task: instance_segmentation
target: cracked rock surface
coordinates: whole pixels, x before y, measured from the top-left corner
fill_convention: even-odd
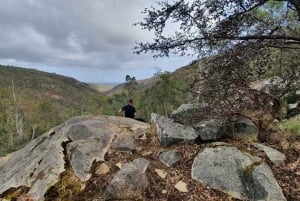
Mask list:
[[[275,179],[271,169],[260,159],[247,153],[241,151],[235,147],[224,146],[226,147],[218,146],[220,147],[206,148],[197,155],[192,166],[192,178],[197,181],[207,186],[218,189],[227,193],[233,197],[244,200],[245,199],[249,199],[253,201],[270,201],[274,200],[279,201],[286,201],[281,189]]]
[[[11,154],[5,158],[0,158],[0,195],[13,188],[25,187],[29,188],[28,195],[36,200],[43,200],[45,194],[49,188],[58,182],[59,175],[65,171],[66,160],[69,160],[76,176],[83,182],[87,181],[91,175],[91,168],[94,161],[104,161],[104,157],[106,153],[110,148],[115,138],[121,137],[124,132],[124,126],[126,129],[126,136],[131,135],[134,139],[139,137],[148,132],[150,125],[130,119],[126,119],[121,117],[95,116],[86,116],[84,117],[76,117],[56,127],[28,144],[22,149]]]

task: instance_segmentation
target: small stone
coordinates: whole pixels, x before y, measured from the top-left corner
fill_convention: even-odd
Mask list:
[[[95,173],[98,175],[102,175],[107,174],[110,170],[110,168],[104,163],[102,163],[98,169],[97,169]]]
[[[288,150],[290,147],[290,145],[288,141],[286,140],[282,140],[284,141],[280,142],[280,144],[283,150]]]
[[[185,182],[181,181],[179,181],[175,186],[176,189],[181,192],[188,193],[187,184]]]
[[[159,155],[159,157],[160,161],[168,167],[170,167],[182,159],[182,154],[179,152],[175,150],[171,150],[163,152]]]
[[[123,164],[119,162],[119,163],[116,164],[116,165],[120,170],[122,168]]]
[[[162,190],[162,194],[167,194],[167,190]]]
[[[163,179],[165,179],[167,175],[168,174],[164,171],[160,169],[155,169],[155,171],[158,175],[159,176]]]
[[[140,152],[143,151],[143,147],[137,146],[136,149],[136,151]]]
[[[294,142],[292,145],[294,149],[298,150],[299,152],[300,150],[300,142]]]
[[[154,152],[150,151],[146,151],[141,154],[144,156],[148,156],[152,154]]]

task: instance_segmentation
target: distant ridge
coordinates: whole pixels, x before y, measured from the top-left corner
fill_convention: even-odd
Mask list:
[[[183,81],[187,83],[190,82],[198,77],[198,66],[199,62],[197,61],[192,62],[192,63],[185,66],[179,68],[170,74],[171,78],[177,79]],[[160,79],[158,75],[153,75],[155,76],[146,79],[138,80],[137,81],[138,84],[137,89],[140,90],[145,90],[150,88],[154,86]],[[103,91],[103,93],[110,96],[121,93],[125,90],[125,83],[121,83],[106,91]]]
[[[30,139],[32,135],[37,136],[43,133],[49,129],[70,118],[76,116],[83,115],[88,104],[92,97],[96,96],[99,92],[92,88],[86,83],[81,82],[73,78],[53,73],[48,73],[32,69],[10,66],[6,66],[0,65],[0,140],[0,156],[6,153],[6,149],[8,142],[7,133],[9,132],[17,134],[15,123],[16,109],[23,121],[19,122],[23,125],[25,139]],[[33,125],[35,129],[35,134],[32,134]],[[21,146],[26,140],[17,144]],[[15,146],[11,151],[20,147]],[[17,135],[13,137],[17,140]]]

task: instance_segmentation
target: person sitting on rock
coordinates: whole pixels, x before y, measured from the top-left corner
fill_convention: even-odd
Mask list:
[[[119,112],[124,112],[124,115],[125,117],[134,119],[135,117],[135,115],[136,111],[134,106],[133,105],[133,100],[131,99],[129,99],[128,104],[122,107]]]

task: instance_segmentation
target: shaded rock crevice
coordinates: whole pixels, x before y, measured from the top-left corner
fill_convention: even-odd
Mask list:
[[[3,199],[12,200],[16,200],[21,197],[26,195],[29,192],[30,188],[25,186],[20,186],[16,188],[11,188],[7,190],[3,193],[0,196],[0,201],[3,197]]]

